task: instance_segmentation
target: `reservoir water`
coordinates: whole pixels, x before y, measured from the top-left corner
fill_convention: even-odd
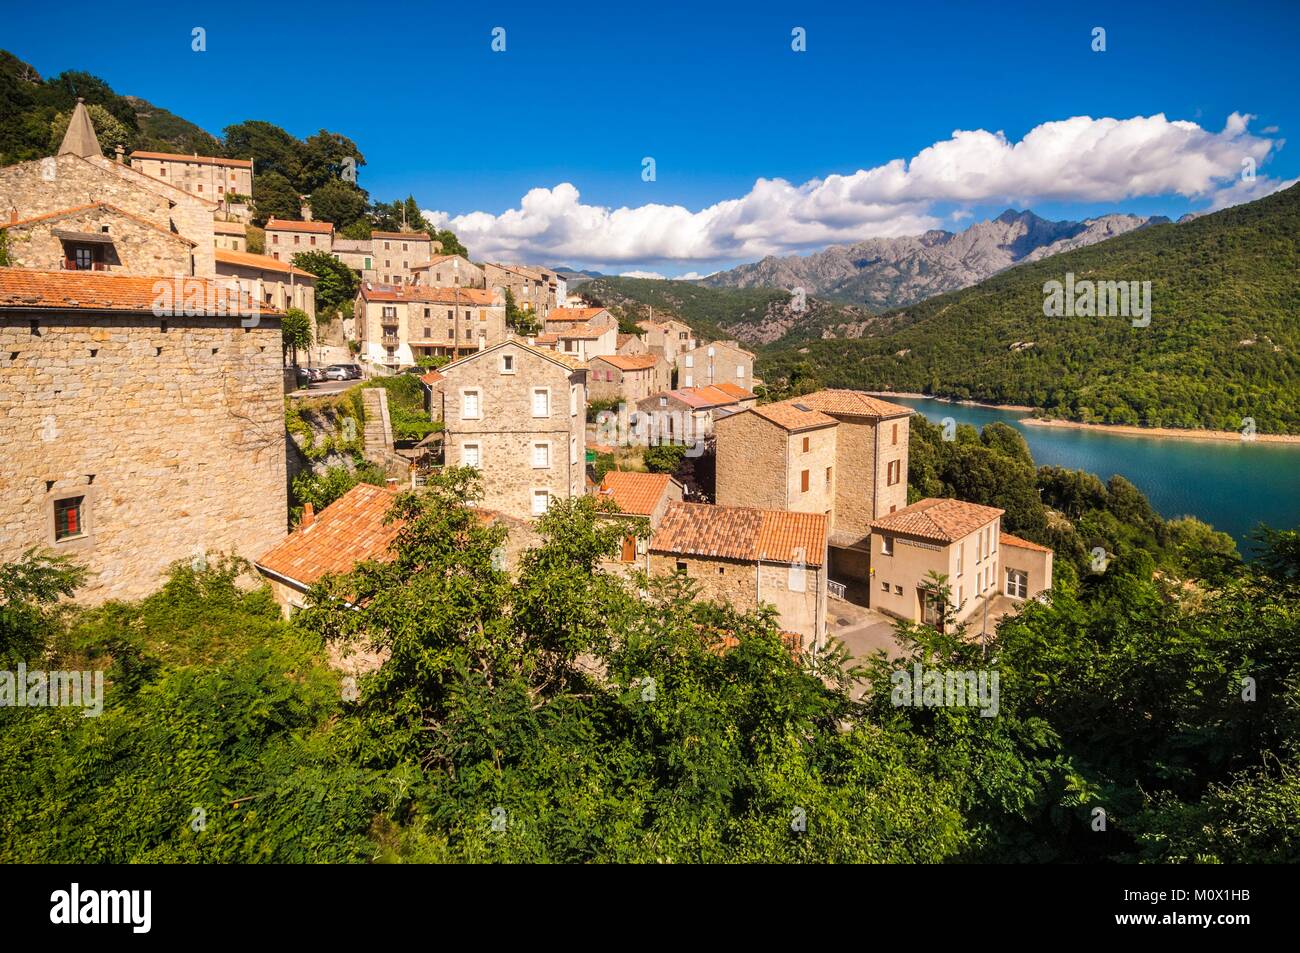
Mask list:
[[[936,424],[946,417],[980,428],[995,420],[1015,426],[1025,436],[1036,464],[1091,471],[1104,481],[1118,473],[1141,489],[1161,515],[1168,518],[1191,514],[1232,535],[1244,555],[1250,551],[1249,533],[1261,521],[1281,530],[1300,527],[1300,444],[1196,440],[1112,434],[1097,430],[1033,426],[1020,423],[1027,413],[955,404],[925,398],[892,398],[888,400],[915,408]]]

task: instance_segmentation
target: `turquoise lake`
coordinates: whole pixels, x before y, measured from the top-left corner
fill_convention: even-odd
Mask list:
[[[1155,437],[1118,435],[1094,430],[1038,427],[1019,423],[1025,413],[947,403],[926,398],[887,398],[893,402],[915,408],[936,424],[946,417],[979,428],[996,420],[1016,427],[1025,436],[1037,465],[1052,465],[1092,472],[1104,480],[1118,473],[1140,488],[1159,512],[1168,518],[1191,514],[1234,536],[1244,555],[1249,551],[1251,530],[1261,521],[1281,530],[1300,527],[1300,444],[1273,444],[1256,442],[1194,441]]]

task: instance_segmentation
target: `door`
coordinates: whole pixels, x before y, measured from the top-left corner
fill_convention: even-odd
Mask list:
[[[631,563],[635,561],[636,557],[636,537],[633,535],[628,535],[623,539],[622,546],[622,557],[621,561],[625,563]]]
[[[922,610],[922,619],[923,623],[937,629],[940,627],[942,619],[941,602],[941,596],[924,588],[918,588],[917,591]]]

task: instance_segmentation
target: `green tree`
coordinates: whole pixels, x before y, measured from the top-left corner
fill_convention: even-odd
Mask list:
[[[508,286],[505,290],[505,306],[507,326],[517,334],[525,337],[537,335],[541,330],[541,325],[531,311],[518,308],[516,300],[512,290]]]
[[[365,194],[355,186],[340,179],[333,178],[316,187],[309,196],[309,202],[314,220],[331,222],[337,226],[346,226],[365,220],[367,204]]]
[[[305,312],[297,308],[288,308],[281,322],[282,334],[282,343],[285,354],[294,367],[298,367],[298,350],[310,347],[314,339],[311,320]]]
[[[360,280],[358,275],[332,255],[320,250],[296,253],[291,260],[292,265],[317,276],[315,298],[318,321],[325,317],[332,317],[345,302],[352,302],[358,291]]]
[[[103,155],[114,156],[117,145],[129,150],[137,133],[100,104],[88,104],[86,107]],[[49,154],[56,154],[63,141],[71,118],[71,111],[57,113],[50,123],[49,146]]]
[[[263,172],[259,171],[254,180],[253,197],[255,212],[253,222],[259,226],[264,226],[268,219],[275,218],[297,220],[301,213],[301,199],[299,194],[283,175],[277,172]]]

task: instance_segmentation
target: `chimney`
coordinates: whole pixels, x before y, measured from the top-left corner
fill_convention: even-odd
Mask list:
[[[18,221],[18,213],[16,207],[11,207],[10,212],[10,222],[13,223]]]
[[[115,159],[118,164],[124,164],[124,147],[120,144],[115,147]]]
[[[314,507],[312,503],[308,502],[304,506],[300,522],[300,527],[306,527],[311,525],[314,520]]]
[[[386,488],[392,491],[397,491],[397,486],[399,481],[395,478],[386,478]]]

